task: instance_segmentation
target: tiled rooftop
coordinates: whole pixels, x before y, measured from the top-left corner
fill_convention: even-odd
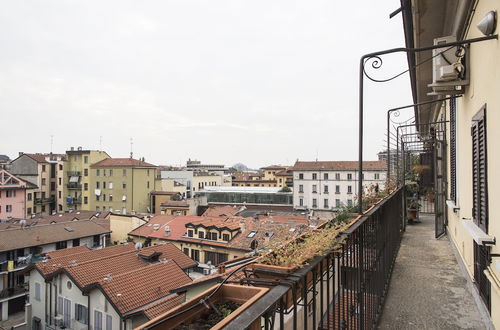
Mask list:
[[[91,167],[152,167],[156,168],[156,165],[151,164],[143,161],[131,158],[108,158],[100,161],[91,165]]]
[[[172,259],[165,262],[154,263],[141,268],[115,276],[110,280],[100,282],[102,289],[122,314],[132,311],[147,304],[170,295],[170,290],[186,284],[192,281],[176,263]],[[162,309],[167,306],[159,306],[158,309]]]

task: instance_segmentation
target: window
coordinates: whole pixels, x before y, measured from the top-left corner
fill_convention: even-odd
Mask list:
[[[312,207],[315,208],[317,207],[317,199],[314,198],[312,202]]]
[[[63,169],[63,165],[60,164],[59,166],[59,170],[62,171]]]
[[[472,174],[473,180],[472,184],[473,200],[473,208],[472,213],[474,222],[486,233],[488,233],[488,190],[487,167],[487,135],[486,131],[487,127],[486,122],[486,106],[483,107],[472,119],[471,135],[472,137]]]
[[[42,172],[45,172],[46,170],[46,165],[42,165]]]
[[[204,232],[203,231],[199,231],[198,233],[198,237],[201,239],[204,239]]]
[[[32,212],[32,208],[28,207],[30,208],[27,208],[27,213],[29,216]],[[1,209],[0,207],[0,211],[1,213]]]
[[[42,205],[41,210],[43,212],[45,212],[46,207],[44,206],[46,205]]]
[[[106,169],[103,169],[103,176],[106,176]]]
[[[88,324],[87,315],[88,317],[87,311],[87,307],[79,304],[75,303],[75,320],[83,324]]]
[[[183,251],[185,255],[189,256],[189,249],[187,248],[183,248]]]
[[[335,188],[335,192],[336,194],[340,194],[340,185],[336,185]]]
[[[312,179],[315,180],[317,180],[317,173],[313,173],[312,175]]]
[[[99,189],[100,187],[100,182],[96,181],[96,189]]]
[[[58,191],[58,198],[61,199],[62,197],[62,191]]]
[[[84,183],[84,190],[87,191],[88,191],[88,183]]]
[[[199,257],[199,250],[193,249],[191,251],[191,259],[196,260],[194,261],[199,262],[200,258]]]
[[[99,310],[94,310],[94,330],[102,330],[102,312],[98,311]]]
[[[113,196],[111,193],[109,196],[109,201],[112,202],[113,200]]]
[[[193,230],[188,230],[187,233],[188,233],[188,237],[193,237]]]
[[[325,185],[324,188],[324,193],[327,194],[329,193],[328,185]]]
[[[62,185],[62,178],[58,178],[58,185]]]
[[[68,299],[64,298],[64,311],[63,316],[64,324],[66,328],[70,328],[71,326],[71,301]]]
[[[113,182],[109,182],[108,185],[108,189],[113,189]]]
[[[351,207],[352,207],[353,204],[352,199],[348,199],[347,202],[348,206]]]
[[[123,176],[124,176],[128,175],[126,173],[126,169],[123,169]]]
[[[11,213],[12,211],[12,205],[6,205],[6,211],[7,213]]]
[[[247,238],[252,238],[256,235],[257,231],[254,230],[250,232],[247,236]]]
[[[317,193],[317,185],[312,185],[312,193]]]
[[[299,179],[302,179],[300,180],[304,179],[304,174],[303,173],[299,173]]]
[[[304,191],[302,183],[300,186],[299,184],[299,193],[303,193]]]
[[[348,188],[347,191],[348,194],[352,194],[352,186],[349,185],[347,188]]]
[[[56,189],[56,182],[51,182],[50,185],[50,189],[51,191],[55,191]]]
[[[103,196],[102,200],[105,201],[106,201],[106,194],[103,194]]]
[[[96,195],[96,201],[100,201],[100,196],[98,195]]]
[[[67,248],[67,241],[58,241],[60,242],[56,242],[56,250],[64,249]]]
[[[72,246],[75,247],[80,245],[80,238],[75,238],[77,239],[73,239]]]
[[[336,199],[335,201],[335,205],[338,209],[341,205],[340,202],[340,199]]]
[[[34,299],[38,301],[41,301],[41,284],[37,282],[35,282],[35,295]]]
[[[46,185],[46,179],[44,178],[43,177],[41,183],[42,181],[42,185]]]
[[[15,197],[16,195],[16,191],[14,190],[7,190],[6,195],[6,197],[10,198],[11,197]]]
[[[328,180],[329,178],[329,177],[328,173],[324,173],[324,180]]]
[[[109,175],[110,177],[113,176],[113,170],[111,169],[109,169]]]
[[[102,182],[103,188],[104,189],[106,189],[106,182],[104,181]]]
[[[375,173],[374,175],[374,179],[377,180],[381,179],[380,178],[380,174],[379,173]]]
[[[84,170],[84,176],[88,176],[88,170],[86,167]]]
[[[340,173],[336,173],[335,175],[335,179],[338,180],[340,180]]]
[[[106,330],[113,330],[112,325],[112,317],[110,315],[106,315]]]
[[[147,186],[148,190],[150,187],[150,183],[151,182],[147,181]]]
[[[86,195],[84,198],[84,204],[88,204],[88,198]]]
[[[349,173],[347,175],[347,180],[352,180],[352,175],[353,174]]]
[[[98,168],[96,171],[96,176],[100,176],[100,171]]]
[[[32,193],[28,193],[27,196],[27,200],[30,201],[32,200]]]
[[[223,234],[223,241],[224,241],[228,242],[230,239],[230,235],[228,234]]]
[[[456,145],[457,147],[456,138],[456,119],[457,115],[456,108],[456,99],[454,98],[450,100],[450,198],[456,205],[457,203],[456,193],[457,189],[456,170],[457,169],[456,158]]]
[[[324,199],[324,208],[329,208],[329,206],[328,199]]]
[[[84,163],[87,164],[88,164],[88,156],[84,156]]]
[[[303,206],[303,198],[300,198],[299,201],[299,206]]]
[[[122,189],[126,189],[127,186],[125,182],[123,183],[122,184]]]
[[[63,297],[59,296],[57,299],[57,314],[62,315],[63,313],[63,305],[64,307],[63,303],[64,303]],[[61,292],[60,290],[59,293]]]

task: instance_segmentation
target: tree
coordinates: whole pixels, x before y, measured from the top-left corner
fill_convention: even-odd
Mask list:
[[[290,188],[286,186],[283,187],[283,188],[278,191],[281,192],[290,192],[292,191],[291,188]]]

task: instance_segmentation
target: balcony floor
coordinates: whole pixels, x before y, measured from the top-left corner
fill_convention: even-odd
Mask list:
[[[401,247],[396,260],[384,308],[379,325],[379,329],[485,329],[486,327],[463,273],[455,258],[454,253],[447,236],[436,240],[434,236],[434,215],[421,215],[422,223],[407,226],[407,230],[403,237]]]

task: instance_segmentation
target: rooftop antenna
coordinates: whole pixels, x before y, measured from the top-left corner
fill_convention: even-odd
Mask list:
[[[52,155],[53,149],[53,139],[54,135],[50,135],[51,139],[50,146],[50,151]]]
[[[318,147],[316,150],[316,163],[318,160]]]
[[[99,138],[99,150],[102,151],[102,134]]]
[[[130,138],[130,157],[132,160],[133,156],[133,138]]]

